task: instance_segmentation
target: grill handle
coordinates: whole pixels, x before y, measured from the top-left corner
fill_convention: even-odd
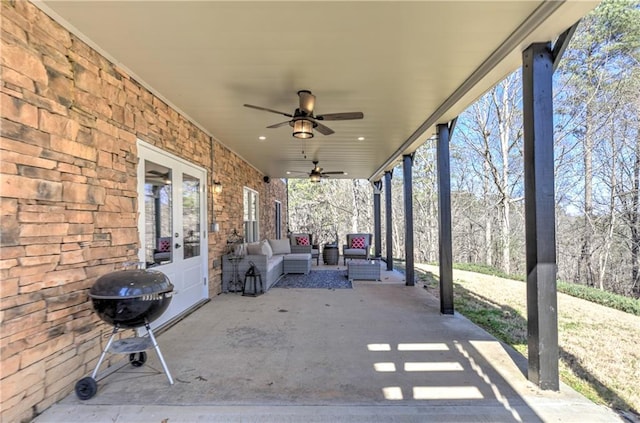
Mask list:
[[[104,300],[111,300],[134,299],[139,299],[146,296],[165,297],[169,297],[174,295],[179,292],[172,288],[167,290],[163,291],[156,292],[148,294],[130,295],[129,296],[125,295],[105,295],[89,294],[89,297],[93,299]]]

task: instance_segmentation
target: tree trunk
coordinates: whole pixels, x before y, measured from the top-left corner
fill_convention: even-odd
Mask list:
[[[592,122],[592,110],[590,104],[587,104],[585,128],[585,135],[583,140],[584,178],[584,221],[583,236],[581,250],[579,271],[578,278],[581,279],[577,283],[583,283],[589,286],[594,286],[594,281],[592,267],[592,246],[593,230],[592,226],[593,206],[593,197],[592,193],[593,185],[593,159],[592,152],[594,144]]]
[[[353,179],[352,183],[350,193],[351,191],[352,208],[351,206],[352,211],[351,216],[351,233],[358,233],[359,229],[358,228],[358,205],[356,189],[356,185],[357,181]]]
[[[490,212],[491,208],[490,190],[489,186],[490,182],[489,177],[489,165],[486,159],[483,163],[484,176],[483,181],[484,201],[485,207],[484,220],[485,230],[484,234],[485,250],[485,264],[489,266],[494,266],[493,253],[493,236],[492,216]]]
[[[602,249],[601,257],[599,265],[598,280],[599,289],[604,290],[604,282],[612,245],[614,230],[616,222],[616,198],[617,194],[615,188],[617,185],[616,170],[617,172],[616,158],[616,154],[612,154],[611,161],[610,185],[609,212],[609,226],[607,231]],[[612,134],[610,138],[611,151],[616,151],[615,145],[616,137]]]
[[[511,117],[511,108],[507,94],[511,91],[504,89],[502,96],[502,111],[503,115],[499,122],[499,129],[500,143],[502,158],[502,171],[501,175],[502,183],[502,225],[501,236],[502,258],[502,269],[507,275],[510,274],[510,202],[511,200],[509,190],[509,152]]]
[[[505,201],[502,206],[503,211],[502,218],[502,229],[501,233],[502,249],[502,269],[507,275],[510,274],[510,231],[510,221],[509,217],[510,209],[510,201]]]
[[[431,262],[437,261],[438,254],[438,243],[439,239],[438,230],[438,225],[436,205],[437,200],[434,195],[431,195],[429,201],[429,221],[430,223],[428,229],[428,246],[429,252],[428,261]]]
[[[639,222],[640,206],[640,124],[636,132],[635,153],[635,158],[633,172],[632,208],[630,221],[631,231],[631,249],[632,277],[632,293],[635,297],[640,298],[640,266],[639,262],[640,244],[640,231],[638,226]],[[638,116],[640,119],[640,100],[638,100]]]

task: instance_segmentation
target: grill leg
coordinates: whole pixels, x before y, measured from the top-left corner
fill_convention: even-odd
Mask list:
[[[164,359],[151,329],[149,324],[146,322],[145,326],[150,338],[152,341],[155,350],[162,365],[164,371],[171,385],[175,384]]]
[[[91,377],[94,379],[96,379],[98,371],[106,355],[106,353],[109,349],[119,329],[117,325],[116,325],[113,330],[112,334],[100,357],[94,370]]]

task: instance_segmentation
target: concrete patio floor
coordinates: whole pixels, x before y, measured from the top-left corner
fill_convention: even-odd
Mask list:
[[[419,285],[406,287],[401,273],[382,271],[382,282],[356,281],[353,289],[293,289],[273,288],[267,293],[255,298],[232,294],[220,295],[158,336],[158,342],[175,382],[170,385],[154,352],[149,350],[147,363],[138,369],[127,365],[98,381],[98,393],[90,400],[80,402],[73,393],[35,418],[36,423],[117,422],[429,422],[610,422],[622,421],[610,410],[594,404],[563,384],[560,392],[540,391],[526,379],[526,360],[460,315],[440,316],[438,301]]]

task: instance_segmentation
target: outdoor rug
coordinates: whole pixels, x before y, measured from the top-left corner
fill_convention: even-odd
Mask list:
[[[329,289],[351,289],[353,284],[347,279],[346,270],[313,270],[308,275],[300,274],[286,274],[273,286],[277,288],[306,288]]]

